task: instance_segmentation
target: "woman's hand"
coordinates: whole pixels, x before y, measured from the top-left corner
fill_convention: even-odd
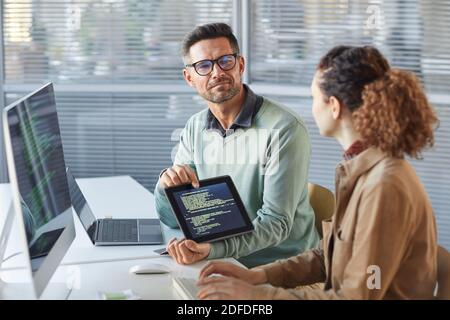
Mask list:
[[[231,277],[242,280],[250,284],[262,284],[267,282],[267,278],[266,274],[264,270],[255,268],[250,270],[236,265],[231,263],[216,261],[212,261],[205,266],[201,271],[199,277],[200,281],[213,274],[219,274],[223,276]]]
[[[267,299],[269,298],[265,290],[260,287],[252,285],[242,280],[230,277],[208,277],[202,279],[197,283],[201,288],[198,294],[198,298],[204,300],[231,300],[229,299],[238,300],[256,300]]]

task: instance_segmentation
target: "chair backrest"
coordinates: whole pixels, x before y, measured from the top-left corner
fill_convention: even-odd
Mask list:
[[[335,199],[334,195],[331,191],[326,188],[316,184],[308,183],[308,189],[310,204],[314,211],[315,215],[315,225],[318,232],[321,238],[323,237],[322,228],[322,221],[331,218],[334,212],[335,208]]]
[[[437,271],[437,283],[438,285],[436,297],[438,299],[446,300],[450,300],[450,253],[444,248],[438,245],[438,251],[437,264],[438,262]]]

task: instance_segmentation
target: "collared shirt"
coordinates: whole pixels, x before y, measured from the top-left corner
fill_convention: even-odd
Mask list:
[[[174,161],[175,165],[189,165],[196,173],[199,180],[226,175],[231,177],[240,195],[250,219],[253,223],[255,228],[253,232],[237,237],[212,242],[208,259],[214,259],[233,256],[239,258],[239,262],[248,267],[252,267],[295,255],[317,246],[319,239],[314,222],[314,212],[310,205],[307,190],[307,174],[310,161],[311,146],[306,126],[297,113],[265,97],[259,111],[255,114],[250,127],[236,130],[234,134],[224,138],[218,132],[204,129],[209,109],[205,108],[190,118],[182,131]],[[162,186],[158,183],[154,192],[156,210],[162,222],[173,229],[179,226]]]
[[[237,128],[247,128],[251,127],[253,119],[260,109],[264,101],[263,97],[255,94],[246,84],[243,84],[245,92],[245,99],[242,107],[240,112],[229,129],[224,129],[220,123],[210,110],[208,110],[204,129],[217,131],[223,137],[229,136],[234,133]],[[160,178],[167,171],[167,167],[160,172],[159,176]]]
[[[362,142],[358,140],[357,140],[343,153],[343,157],[345,160],[349,160],[355,157],[365,150],[366,148]]]
[[[210,110],[208,110],[205,126],[205,130],[215,130],[219,132],[223,137],[230,135],[238,128],[247,128],[251,127],[253,118],[258,112],[262,105],[263,101],[263,97],[255,94],[248,86],[244,84],[245,95],[245,99],[242,107],[240,112],[234,121],[232,125],[228,129],[224,129],[220,123]]]
[[[262,298],[281,299],[312,299],[316,300],[335,299],[386,299],[390,300],[407,299],[432,299],[436,283],[437,265],[437,237],[435,217],[430,201],[420,181],[411,165],[404,159],[390,157],[374,147],[370,147],[351,160],[341,162],[336,172],[336,210],[331,221],[323,221],[323,239],[321,247],[285,260],[278,261],[261,267],[266,271],[269,287]],[[324,289],[309,286],[310,283],[325,282]],[[368,285],[373,283],[374,275],[379,276],[379,288]],[[283,289],[274,287],[293,288],[297,289]],[[374,265],[379,271],[373,270]]]

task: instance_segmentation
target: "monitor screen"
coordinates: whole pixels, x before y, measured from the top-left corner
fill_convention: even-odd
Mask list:
[[[53,85],[49,84],[39,90],[5,108],[4,120],[8,130],[5,138],[11,184],[17,188],[16,201],[20,203],[19,210],[22,214],[32,271],[37,272],[54,246],[62,236],[63,232],[68,225],[73,225],[71,202],[66,175],[66,169],[53,89]]]

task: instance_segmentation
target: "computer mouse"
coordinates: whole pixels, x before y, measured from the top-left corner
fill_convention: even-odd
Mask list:
[[[161,264],[153,263],[145,263],[143,264],[132,266],[129,270],[130,273],[139,274],[162,274],[169,273],[170,269],[166,266]]]

